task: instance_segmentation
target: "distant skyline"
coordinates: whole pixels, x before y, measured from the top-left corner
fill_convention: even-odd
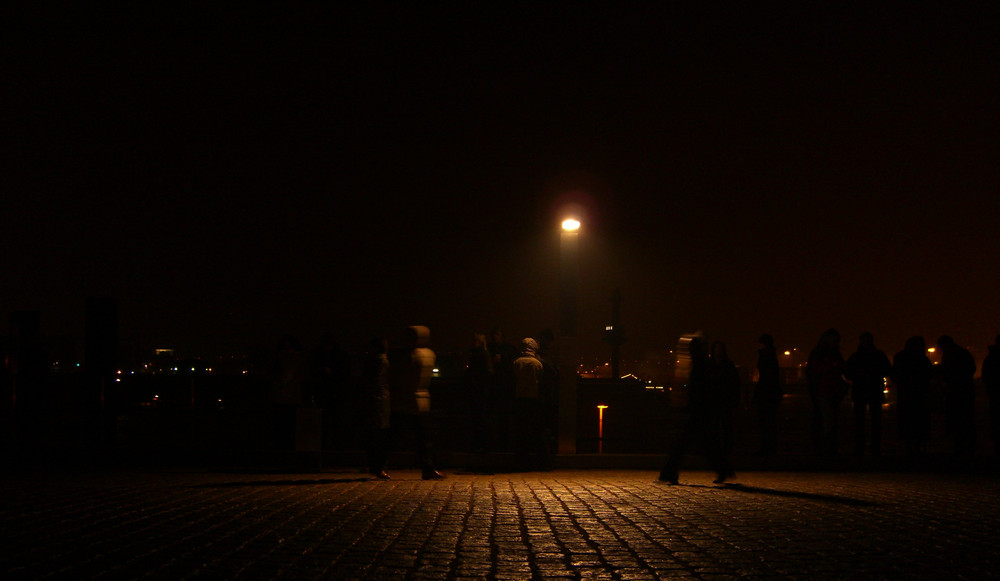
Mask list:
[[[463,349],[472,333],[501,325],[512,341],[556,326],[558,226],[565,203],[580,202],[586,210],[581,237],[580,343],[585,357],[611,353],[600,337],[611,316],[610,295],[621,288],[626,358],[647,358],[672,347],[678,335],[698,330],[726,342],[740,365],[752,364],[758,334],[772,332],[780,346],[810,349],[828,326],[840,329],[848,353],[864,330],[891,356],[911,334],[950,335],[982,354],[1000,330],[998,219],[1000,51],[995,10],[970,5],[841,7],[783,5],[711,7],[547,4],[529,7],[253,7],[234,12],[199,7],[27,8],[9,23],[3,120],[7,200],[0,229],[5,257],[0,309],[42,311],[43,333],[82,335],[85,297],[110,295],[120,301],[123,338],[137,334],[144,344],[207,354],[276,345],[281,333],[294,333],[310,348],[328,330],[352,347],[406,324],[427,324],[438,349]]]

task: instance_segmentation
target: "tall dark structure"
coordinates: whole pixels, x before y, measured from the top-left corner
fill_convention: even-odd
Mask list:
[[[607,343],[612,346],[611,366],[612,379],[617,380],[621,378],[620,367],[620,347],[629,340],[625,336],[621,321],[621,312],[620,308],[623,298],[620,289],[616,288],[609,300],[612,304],[612,319],[611,324],[606,328],[603,340]]]
[[[39,311],[20,311],[11,314],[9,319],[10,331],[8,350],[9,362],[9,371],[11,375],[11,409],[33,410],[43,398],[41,392],[44,387],[47,369],[47,359],[41,336],[41,316]]]
[[[118,305],[115,299],[103,297],[89,297],[86,303],[85,340],[86,338],[84,369],[87,380],[88,399],[98,402],[97,421],[99,428],[98,439],[102,448],[111,448],[115,440],[115,417],[117,416],[114,378],[117,361],[118,339]]]
[[[20,311],[11,314],[9,320],[8,370],[10,380],[5,382],[3,396],[6,404],[3,410],[4,422],[2,439],[9,438],[10,448],[32,454],[41,438],[44,408],[49,371],[48,358],[41,332],[41,316],[39,311]]]
[[[85,371],[89,376],[99,378],[113,378],[117,361],[118,339],[118,305],[115,299],[103,297],[89,297],[86,303],[86,311],[85,334],[86,341],[85,352]]]

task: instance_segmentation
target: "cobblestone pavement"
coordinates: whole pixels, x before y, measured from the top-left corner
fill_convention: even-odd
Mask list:
[[[0,489],[3,544],[0,572],[2,579],[96,578],[217,579],[622,579],[976,579],[998,576],[1000,496],[995,477],[864,473],[742,473],[730,485],[713,485],[708,472],[683,472],[678,487],[655,482],[656,472],[603,470],[518,474],[479,475],[451,473],[442,481],[422,481],[416,471],[395,472],[391,481],[376,481],[348,471],[293,474],[110,470],[106,471],[27,472],[4,476]]]

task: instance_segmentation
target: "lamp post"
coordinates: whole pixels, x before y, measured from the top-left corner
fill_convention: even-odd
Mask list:
[[[604,410],[608,408],[608,405],[597,405],[599,416],[599,424],[598,447],[598,453],[603,453],[603,416]]]
[[[569,218],[562,222],[562,229],[560,237],[560,294],[559,327],[561,334],[575,336],[577,331],[577,291],[578,269],[578,235],[581,224],[577,219]]]
[[[559,301],[560,367],[562,371],[559,383],[558,450],[559,454],[575,454],[577,450],[576,440],[577,378],[577,307],[578,263],[578,238],[581,224],[578,219],[570,217],[563,221],[560,237],[560,270]]]

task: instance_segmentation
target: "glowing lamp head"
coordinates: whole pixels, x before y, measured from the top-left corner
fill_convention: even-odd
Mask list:
[[[562,223],[562,227],[563,231],[569,232],[573,232],[578,231],[581,225],[580,221],[574,218],[567,218]]]

